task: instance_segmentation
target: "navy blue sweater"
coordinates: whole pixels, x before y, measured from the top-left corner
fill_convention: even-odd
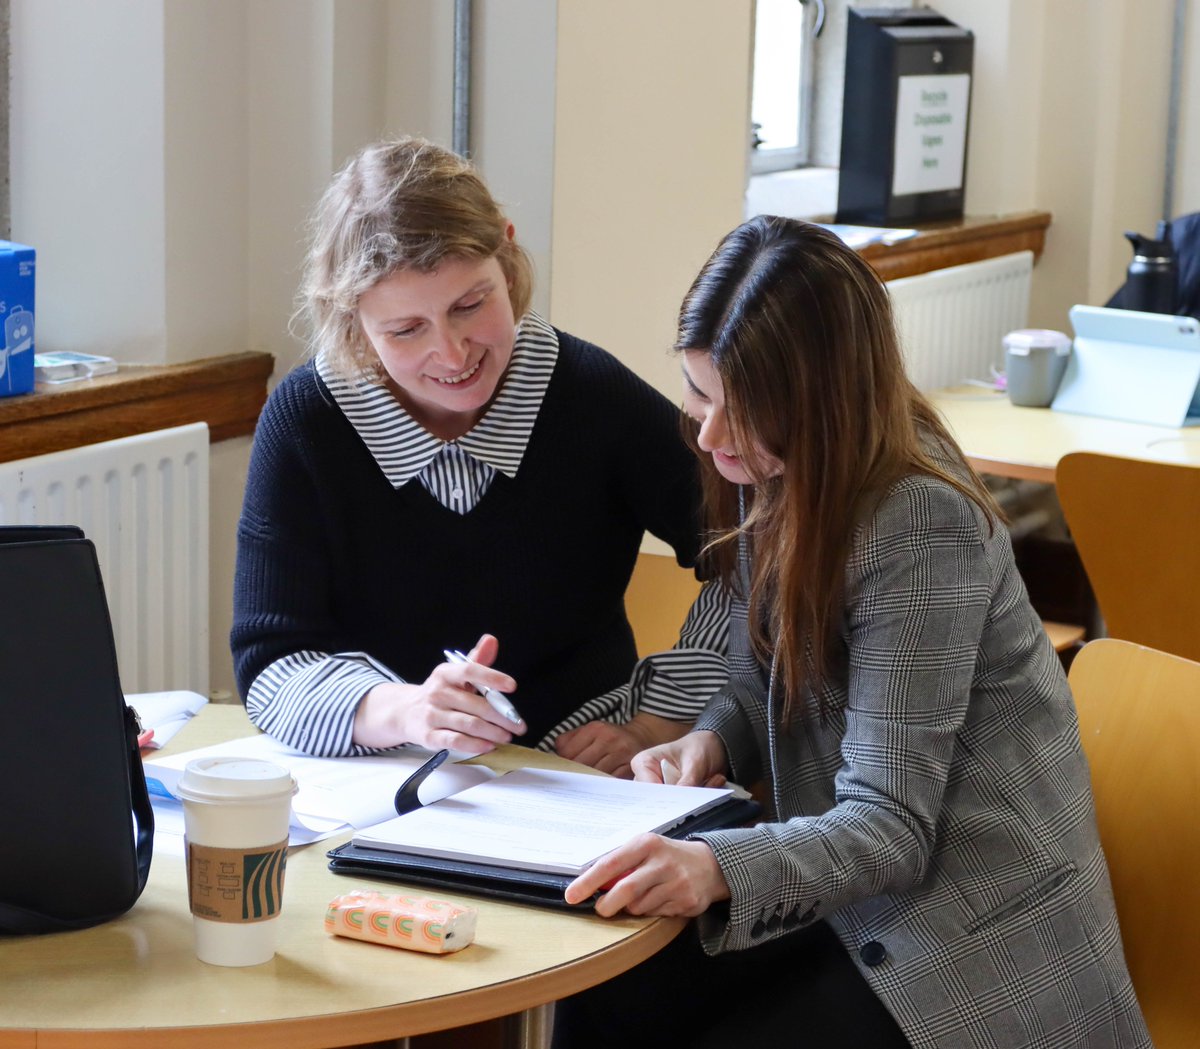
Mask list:
[[[419,482],[393,489],[309,363],[290,373],[272,393],[256,431],[238,539],[232,647],[242,699],[262,669],[292,651],[366,652],[408,681],[423,681],[448,647],[469,649],[484,631],[500,638],[500,666],[520,683],[514,699],[530,728],[522,741],[534,743],[582,702],[626,682],[637,655],[622,600],[645,529],[672,545],[682,565],[694,565],[700,533],[697,464],[680,437],[678,409],[605,351],[559,331],[559,357],[517,478],[498,474],[477,508],[462,516],[442,507]]]

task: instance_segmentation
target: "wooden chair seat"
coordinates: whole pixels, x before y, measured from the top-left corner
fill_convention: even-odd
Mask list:
[[[1186,959],[1188,946],[1200,937],[1200,707],[1200,663],[1120,640],[1103,639],[1086,644],[1071,665],[1069,678],[1078,711],[1082,744],[1089,762],[1101,841],[1107,858],[1127,962],[1156,1049],[1191,1049],[1200,1044],[1200,1008],[1195,965]]]

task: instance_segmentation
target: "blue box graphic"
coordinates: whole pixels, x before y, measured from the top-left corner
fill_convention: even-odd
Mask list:
[[[34,387],[34,329],[35,249],[18,243],[0,241],[0,321],[3,325],[3,343],[0,347],[0,397],[30,392]]]

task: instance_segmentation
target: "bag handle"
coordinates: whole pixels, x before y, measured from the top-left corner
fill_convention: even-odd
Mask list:
[[[126,703],[125,714],[132,807],[137,826],[136,849],[138,872],[138,888],[135,899],[141,894],[148,878],[152,858],[154,819],[138,743],[139,728],[135,712]],[[123,909],[101,917],[90,917],[78,919],[64,919],[0,901],[0,931],[21,934],[76,930],[96,925],[117,917],[129,908]]]

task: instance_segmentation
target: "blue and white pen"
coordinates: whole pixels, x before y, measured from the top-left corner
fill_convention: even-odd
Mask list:
[[[522,718],[507,697],[503,693],[491,688],[472,685],[494,709],[510,721],[518,725],[522,722]],[[445,657],[450,663],[465,664],[470,662],[466,655],[457,650],[444,650]]]

